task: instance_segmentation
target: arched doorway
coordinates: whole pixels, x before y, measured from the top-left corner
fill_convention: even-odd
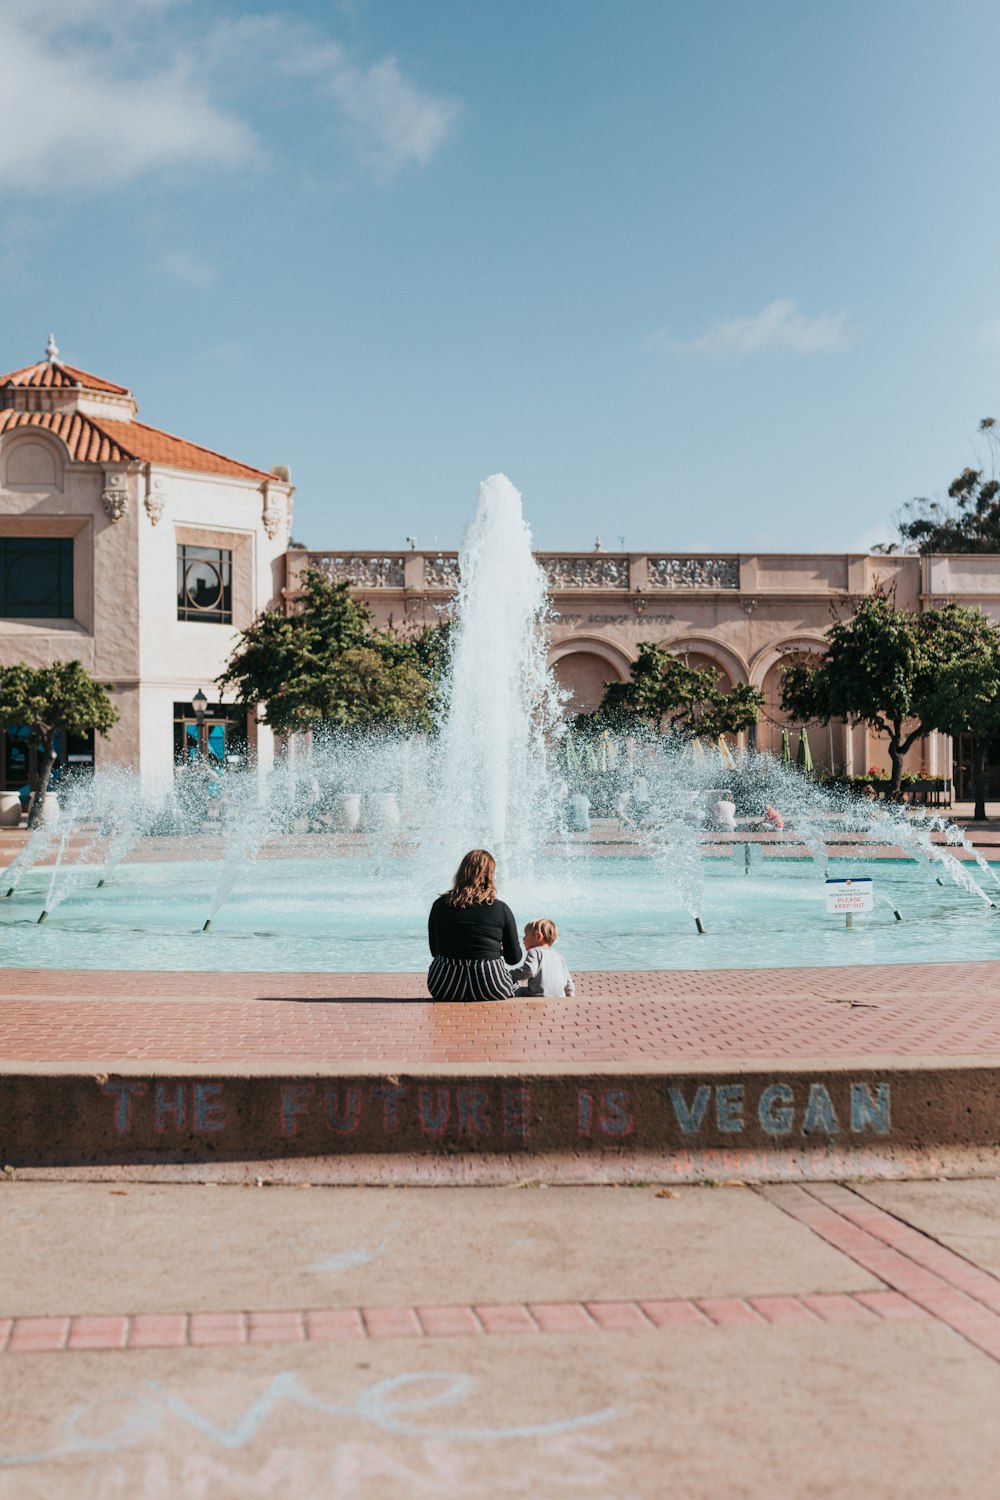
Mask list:
[[[566,707],[568,713],[573,714],[593,712],[599,706],[606,684],[627,680],[630,670],[630,662],[625,653],[603,641],[576,639],[555,645],[550,652],[550,666],[560,687],[570,694]]]
[[[571,695],[567,703],[567,711],[571,713],[591,713],[599,706],[606,684],[610,681],[622,680],[614,673],[605,660],[592,652],[579,651],[563,657],[554,664],[553,669],[559,686]]]
[[[785,712],[781,701],[784,670],[798,663],[816,665],[821,659],[825,642],[802,640],[781,645],[771,649],[754,664],[753,680],[761,687],[764,697],[757,729],[756,749],[780,755],[782,729],[788,729],[793,757],[797,751],[800,723]],[[843,757],[843,730],[838,724],[824,728],[810,725],[808,735],[813,761],[817,769],[830,770]]]

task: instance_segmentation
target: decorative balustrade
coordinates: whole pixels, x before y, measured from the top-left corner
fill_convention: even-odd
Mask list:
[[[346,555],[323,554],[308,554],[310,566],[321,572],[334,582],[349,582],[360,588],[404,588],[405,555],[385,555],[363,554]]]
[[[740,566],[738,557],[715,557],[648,555],[643,562],[642,554],[541,554],[536,555],[552,593],[595,591],[648,592],[740,590]],[[333,581],[348,581],[360,590],[437,591],[455,593],[459,583],[459,559],[456,553],[410,551],[402,553],[289,553],[290,558],[301,557],[301,566],[316,568]],[[293,564],[291,581],[293,593],[299,569]]]
[[[458,556],[454,554],[447,555],[443,554],[432,556],[425,554],[423,558],[423,583],[425,588],[457,590],[459,582],[459,563]]]
[[[738,590],[740,586],[739,560],[734,557],[730,558],[649,556],[647,560],[648,587],[652,590]]]
[[[549,588],[554,591],[570,589],[629,589],[629,556],[590,554],[586,555],[542,555],[537,559],[546,575]]]

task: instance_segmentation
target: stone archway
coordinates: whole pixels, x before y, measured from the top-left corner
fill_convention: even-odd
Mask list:
[[[792,738],[793,755],[797,748],[795,731],[800,727],[797,720],[791,719],[781,706],[781,689],[783,669],[797,661],[817,661],[825,652],[827,642],[823,636],[803,635],[768,648],[754,660],[750,680],[762,689],[764,700],[757,729],[756,743],[759,750],[780,755],[782,730],[787,728]],[[835,725],[809,731],[809,741],[814,763],[818,769],[832,769],[832,765],[843,757],[843,726]]]
[[[566,706],[570,714],[591,712],[599,705],[605,687],[608,683],[627,680],[630,673],[631,661],[624,651],[598,638],[576,637],[552,646],[549,655],[549,664],[560,686],[571,694]]]
[[[719,673],[718,686],[724,691],[728,691],[738,683],[747,682],[750,676],[747,664],[734,650],[715,641],[709,637],[686,637],[682,639],[662,642],[670,654],[686,661],[693,669],[702,670],[711,667]]]

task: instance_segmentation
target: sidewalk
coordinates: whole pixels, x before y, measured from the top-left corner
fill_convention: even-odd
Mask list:
[[[410,1191],[256,1189],[30,1183],[0,1185],[8,1251],[0,1297],[0,1500],[167,1500],[174,1496],[251,1500],[282,1494],[327,1500],[660,1500],[676,1492],[692,1499],[867,1495],[942,1500],[989,1493],[1000,1458],[1000,1185],[988,1182],[725,1189],[481,1189]]]

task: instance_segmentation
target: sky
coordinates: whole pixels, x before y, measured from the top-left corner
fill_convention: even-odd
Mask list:
[[[996,87],[1000,10],[993,0],[268,0],[0,0],[0,371],[40,359],[51,331],[65,360],[133,388],[142,420],[263,468],[289,463],[296,486],[294,536],[312,548],[457,547],[483,477],[502,470],[520,490],[538,548],[715,552],[862,550],[893,535],[893,518],[913,495],[941,497],[962,467],[988,462],[976,436],[980,418],[1000,415],[1000,208]]]

